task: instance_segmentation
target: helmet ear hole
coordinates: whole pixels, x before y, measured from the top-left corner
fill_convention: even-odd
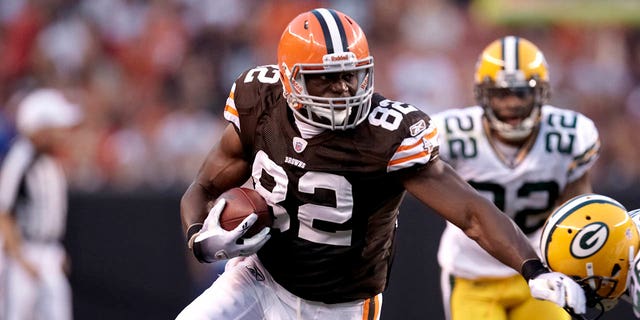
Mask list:
[[[351,19],[347,16],[345,16],[346,21],[350,23],[349,24],[353,25],[354,23],[352,19]]]

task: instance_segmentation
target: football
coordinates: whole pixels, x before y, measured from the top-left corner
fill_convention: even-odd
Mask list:
[[[248,238],[258,233],[265,227],[271,227],[273,224],[273,217],[270,208],[263,197],[256,191],[252,189],[241,187],[237,187],[228,190],[219,196],[226,200],[226,204],[220,216],[220,224],[223,229],[230,231],[239,225],[246,217],[252,213],[256,213],[258,218],[251,228],[245,233],[243,237]]]

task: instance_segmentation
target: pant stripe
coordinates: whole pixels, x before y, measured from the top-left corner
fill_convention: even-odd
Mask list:
[[[363,310],[363,315],[362,319],[365,320],[378,320],[379,318],[380,304],[379,299],[379,295],[377,295],[373,297],[366,300],[365,299]]]

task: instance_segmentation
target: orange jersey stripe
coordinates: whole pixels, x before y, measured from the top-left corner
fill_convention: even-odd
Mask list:
[[[390,167],[400,164],[400,163],[409,162],[415,159],[420,158],[427,157],[429,156],[429,152],[425,151],[420,152],[407,157],[399,158],[400,159],[391,160],[388,165]]]
[[[417,140],[414,144],[410,145],[402,145],[397,148],[397,152],[399,151],[403,151],[411,149],[417,146],[418,145],[422,144],[422,140]]]
[[[422,143],[423,139],[429,140],[437,135],[437,131],[435,128],[434,130],[427,134],[426,136],[421,139],[417,140],[414,144],[405,146],[406,145],[402,145],[398,147],[397,151],[402,151],[410,149]]]
[[[428,140],[432,138],[438,134],[438,132],[437,128],[433,128],[435,129],[433,130],[424,137]]]
[[[237,109],[227,104],[225,107],[224,112],[227,112],[237,117],[239,116]]]

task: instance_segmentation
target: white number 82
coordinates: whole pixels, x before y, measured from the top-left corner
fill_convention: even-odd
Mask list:
[[[341,228],[332,231],[320,230],[313,227],[315,221],[324,221],[339,225],[347,223],[352,218],[353,202],[352,185],[343,176],[322,172],[307,172],[299,179],[297,191],[314,196],[316,189],[333,190],[336,196],[335,207],[325,206],[307,203],[299,206],[296,213],[299,223],[298,237],[316,243],[343,246],[351,245],[352,229]],[[274,227],[283,232],[290,228],[290,216],[283,206],[277,205],[286,199],[289,180],[287,175],[283,168],[271,160],[265,152],[259,151],[256,155],[253,165],[252,176],[256,189],[273,209],[275,218]],[[270,191],[260,184],[261,178],[265,173],[271,176],[275,182],[275,187]]]

